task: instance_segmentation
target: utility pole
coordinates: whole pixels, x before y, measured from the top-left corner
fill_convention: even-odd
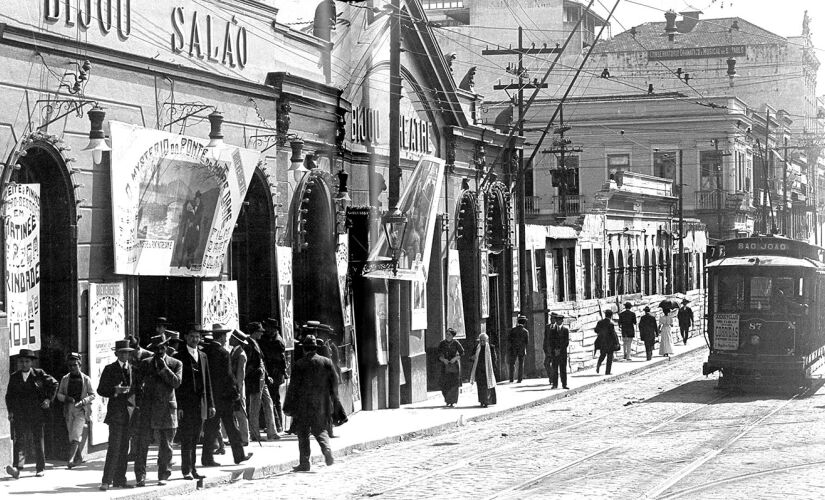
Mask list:
[[[559,206],[558,211],[561,215],[566,217],[570,212],[567,198],[571,176],[575,174],[575,170],[567,168],[567,163],[566,154],[569,152],[582,152],[582,148],[578,147],[568,147],[571,143],[570,139],[565,139],[565,133],[572,128],[564,125],[563,105],[560,104],[559,108],[560,126],[554,129],[553,133],[559,135],[559,139],[553,141],[553,148],[541,151],[542,153],[549,154],[558,154],[558,166],[553,173],[553,185],[559,188]]]
[[[716,180],[716,189],[717,219],[718,239],[721,241],[723,237],[722,218],[723,220],[723,202],[722,204],[723,192],[722,186],[723,180],[723,171],[722,167],[723,163],[723,157],[727,156],[731,156],[731,152],[720,152],[718,147],[719,139],[713,139],[714,147],[713,157]]]
[[[678,219],[679,241],[680,266],[679,273],[680,278],[679,289],[682,293],[686,293],[687,275],[687,270],[688,266],[685,266],[684,257],[684,240],[685,236],[684,229],[683,202],[683,151],[681,148],[679,152],[678,201]]]
[[[782,212],[783,216],[782,221],[782,227],[784,236],[789,237],[794,237],[789,232],[788,228],[789,224],[788,209],[788,197],[787,193],[788,187],[788,138],[784,137],[784,153],[783,176],[783,201]]]
[[[400,104],[401,88],[400,65],[400,28],[400,0],[391,0],[390,24],[389,85],[389,101],[390,105],[389,118],[389,174],[388,197],[389,213],[396,212],[400,194]],[[400,281],[396,279],[388,279],[388,384],[388,407],[392,409],[400,407],[400,387],[401,325],[400,321],[401,313],[401,296]]]
[[[770,124],[770,109],[766,107],[766,120],[765,143],[765,153],[763,165],[764,169],[764,178],[765,200],[763,200],[763,217],[765,234],[773,234],[775,227],[771,228],[770,233],[768,228],[767,219],[768,203],[770,200],[770,184],[768,180],[768,176],[770,171],[770,164],[769,166],[770,156],[769,134]]]
[[[519,83],[501,84],[494,85],[494,90],[517,90],[517,104],[518,116],[516,128],[519,136],[524,136],[524,89],[540,89],[549,87],[546,83],[530,82],[525,82],[525,69],[523,63],[524,54],[535,55],[560,53],[561,49],[544,47],[538,48],[534,46],[530,48],[523,48],[523,28],[519,25],[518,32],[518,45],[516,50],[511,49],[488,49],[482,50],[482,55],[517,55],[517,66],[515,70]],[[520,297],[522,313],[529,309],[529,297],[527,292],[526,250],[526,226],[525,217],[526,207],[525,170],[523,149],[519,149],[518,154],[519,174],[517,178],[517,206],[519,267]]]

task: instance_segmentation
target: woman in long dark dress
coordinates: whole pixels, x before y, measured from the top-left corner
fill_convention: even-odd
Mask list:
[[[479,335],[478,340],[473,358],[474,359],[470,382],[471,386],[475,381],[477,384],[478,399],[481,406],[485,408],[490,404],[496,404],[496,393],[495,391],[496,381],[493,367],[496,363],[495,355],[488,341],[488,335],[483,333]]]
[[[445,403],[449,407],[453,407],[458,400],[461,378],[460,359],[464,352],[463,348],[459,342],[455,339],[456,331],[452,328],[448,328],[446,332],[447,338],[441,341],[438,347],[439,361],[442,363],[440,384]]]

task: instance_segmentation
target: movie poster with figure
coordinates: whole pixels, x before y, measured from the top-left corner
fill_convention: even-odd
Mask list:
[[[3,194],[4,214],[5,257],[7,316],[9,331],[9,355],[16,355],[22,348],[38,351],[41,347],[40,328],[41,311],[40,294],[40,253],[41,213],[40,184],[11,184],[7,186]]]
[[[336,248],[336,255],[337,273],[339,289],[339,294],[341,301],[341,308],[343,319],[343,326],[348,327],[352,325],[352,317],[349,305],[350,301],[347,292],[347,283],[349,268],[349,239],[348,235],[338,235],[338,240]]]
[[[427,307],[426,282],[415,280],[412,282],[411,293],[411,330],[423,330],[427,328]]]
[[[294,341],[293,298],[292,267],[292,248],[287,246],[278,246],[276,249],[279,305],[281,330],[286,349],[294,349]]]
[[[223,265],[231,236],[255,168],[260,160],[260,152],[226,145],[219,148],[206,149],[207,140],[110,121],[112,142],[111,172],[115,273],[127,275],[218,277]]]
[[[113,350],[116,341],[124,339],[126,335],[125,326],[125,310],[124,285],[121,281],[114,283],[90,283],[88,292],[89,302],[89,371],[92,387],[97,388],[100,380],[100,376],[105,366],[115,361],[116,356]],[[107,408],[107,398],[97,397],[92,401],[92,415],[90,421],[90,429],[89,444],[94,446],[108,442],[108,426],[104,424]]]
[[[466,338],[466,333],[464,317],[460,265],[459,264],[459,251],[456,249],[449,249],[448,260],[447,320],[447,327],[452,327],[456,332],[455,338],[460,339]]]
[[[386,365],[388,360],[388,337],[387,322],[388,296],[387,292],[375,292],[374,295],[375,306],[374,311],[375,317],[374,322],[376,339],[375,343],[377,351],[377,359],[379,365]]]
[[[404,188],[397,207],[399,211],[407,217],[407,222],[399,247],[397,268],[393,269],[391,262],[391,252],[385,232],[381,231],[375,245],[371,249],[364,272],[365,277],[406,280],[411,281],[416,280],[425,281],[426,279],[438,205],[438,196],[441,191],[445,161],[434,157],[424,156],[417,164]],[[390,236],[397,238],[402,236],[394,234]]]
[[[220,323],[231,329],[239,329],[239,314],[237,281],[202,281],[201,308],[201,323],[206,328],[210,328],[212,324]]]

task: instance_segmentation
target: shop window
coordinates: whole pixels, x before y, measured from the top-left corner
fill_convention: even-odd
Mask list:
[[[576,276],[575,253],[575,247],[571,247],[567,249],[567,271],[568,280],[567,278],[568,292],[568,300],[576,300]]]
[[[593,271],[591,259],[591,250],[582,250],[583,271],[584,277],[584,299],[589,299],[593,298],[592,287]]]
[[[580,194],[580,185],[579,156],[565,156],[564,165],[568,172],[566,180],[566,194],[569,195],[575,196]]]
[[[545,260],[545,250],[539,249],[535,251],[535,270],[536,274],[535,278],[536,290],[541,293],[543,297],[546,297],[548,293],[547,286],[547,276],[545,270],[546,263]]]
[[[604,279],[603,254],[602,249],[595,249],[593,258],[594,270],[593,274],[594,280],[594,288],[595,298],[604,298],[604,287],[603,289]]]

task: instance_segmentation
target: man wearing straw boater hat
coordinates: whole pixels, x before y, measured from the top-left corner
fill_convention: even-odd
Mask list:
[[[43,426],[47,419],[47,413],[58,387],[57,381],[42,369],[32,367],[32,362],[38,357],[32,349],[20,349],[18,356],[19,369],[10,376],[5,397],[13,437],[13,463],[6,467],[6,472],[17,480],[25,462],[26,439],[30,440],[36,456],[36,476],[42,476],[45,468],[45,459],[43,435]]]
[[[181,384],[183,373],[182,363],[166,354],[167,340],[164,334],[153,336],[147,348],[155,355],[140,362],[139,371],[141,378],[141,418],[138,443],[134,465],[137,482],[135,486],[145,486],[146,465],[148,450],[153,434],[157,434],[158,450],[158,484],[163,486],[171,475],[169,468],[172,458],[172,440],[178,426],[177,403],[175,391]]]
[[[230,354],[225,348],[227,334],[231,330],[220,323],[214,323],[210,329],[203,332],[204,340],[203,350],[209,363],[212,388],[216,413],[214,417],[207,419],[204,425],[204,433],[201,460],[201,464],[206,467],[219,466],[214,459],[214,446],[217,440],[221,440],[219,425],[223,424],[232,449],[234,462],[238,464],[251,458],[251,454],[245,454],[241,437],[233,413],[236,407],[240,407],[240,394],[234,382],[231,371]]]
[[[111,486],[128,488],[126,476],[129,441],[129,431],[135,404],[134,395],[137,389],[136,375],[129,358],[134,350],[130,345],[130,340],[117,340],[113,349],[117,358],[113,363],[105,366],[101,374],[97,391],[100,396],[108,399],[106,416],[104,421],[109,427],[109,434],[107,450],[100,490],[107,491]]]

